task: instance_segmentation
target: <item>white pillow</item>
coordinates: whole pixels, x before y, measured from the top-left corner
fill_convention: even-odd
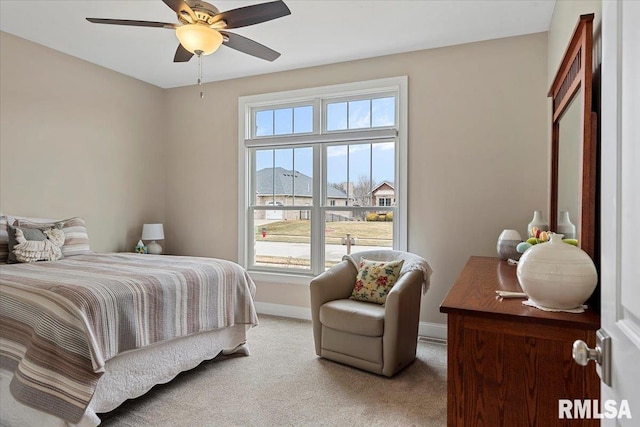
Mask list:
[[[60,219],[56,219],[44,218],[34,217],[16,216],[5,214],[5,215],[8,219],[8,223],[13,226],[14,221],[18,219],[20,220],[24,220],[35,223],[46,223],[57,222],[61,221]],[[2,215],[0,212],[0,216]]]

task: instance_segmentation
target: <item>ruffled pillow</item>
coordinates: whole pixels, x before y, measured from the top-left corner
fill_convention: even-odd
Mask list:
[[[62,252],[65,257],[84,254],[91,253],[89,238],[86,225],[84,219],[80,217],[71,218],[47,223],[42,223],[31,221],[27,219],[17,218],[12,225],[22,228],[31,228],[56,227],[61,228],[65,236],[65,242],[62,248]]]
[[[57,261],[63,257],[61,249],[65,240],[64,232],[58,228],[36,229],[22,229],[18,227],[8,226],[9,230],[9,248],[10,246],[9,262]]]
[[[387,296],[398,279],[404,262],[404,260],[392,261],[386,262],[361,259],[359,266],[355,285],[350,299],[381,304],[385,304]]]

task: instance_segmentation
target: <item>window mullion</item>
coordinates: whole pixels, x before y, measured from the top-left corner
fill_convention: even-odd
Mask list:
[[[255,255],[253,250],[249,250],[249,248],[253,248],[254,232],[255,227],[254,222],[255,215],[252,206],[255,202],[255,190],[256,186],[255,181],[255,173],[249,173],[249,183],[250,195],[244,197],[248,205],[248,209],[246,209],[247,215],[246,232],[245,241],[246,247],[244,251],[244,255],[247,265],[255,265]],[[256,150],[250,150],[249,166],[251,171],[255,170],[256,160]]]
[[[387,128],[350,130],[346,131],[333,131],[322,134],[287,135],[277,136],[262,137],[251,140],[245,140],[245,146],[248,148],[293,145],[311,145],[319,143],[333,143],[363,141],[381,141],[396,139],[398,131],[396,128],[389,127]]]
[[[369,205],[374,206],[373,200],[373,196],[372,192],[373,188],[373,144],[369,144],[369,194],[368,198],[369,202]]]
[[[324,173],[324,162],[322,160],[324,156],[324,148],[321,144],[313,146],[313,175],[319,177],[319,179],[313,179],[311,227],[311,269],[313,274],[317,275],[324,271],[324,260],[325,256],[323,251],[324,245],[324,210],[321,206],[325,196],[323,192],[324,184],[326,180],[326,173]]]
[[[272,150],[272,177],[271,175],[272,183],[272,194],[271,194],[273,206],[275,206],[275,178],[276,158],[276,149]]]
[[[347,130],[351,129],[350,124],[350,119],[349,110],[350,102],[346,102],[346,116]]]
[[[292,196],[291,194],[292,200],[292,206],[295,206],[295,202],[296,182],[295,180],[296,176],[296,171],[295,156],[296,150],[294,147],[292,150],[292,178],[291,176],[292,182]]]
[[[313,103],[313,134],[324,134],[326,129],[325,130],[324,117],[323,106],[320,98],[316,98]]]
[[[347,197],[347,202],[351,201],[352,196],[351,191],[351,186],[349,185],[350,181],[350,166],[349,168],[350,162],[350,145],[346,145],[346,157],[347,173],[346,177]]]

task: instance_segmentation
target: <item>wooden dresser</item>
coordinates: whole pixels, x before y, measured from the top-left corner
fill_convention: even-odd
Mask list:
[[[599,399],[600,381],[593,362],[586,367],[578,366],[572,359],[572,343],[581,338],[593,348],[595,344],[595,333],[600,324],[600,317],[588,309],[584,314],[557,313],[545,312],[522,304],[522,299],[498,299],[495,290],[521,291],[516,275],[516,267],[496,258],[486,257],[471,257],[440,307],[440,311],[448,314],[448,426],[500,426],[511,427],[534,426],[542,427],[559,426],[599,426],[599,420],[577,420],[559,419],[559,399]]]

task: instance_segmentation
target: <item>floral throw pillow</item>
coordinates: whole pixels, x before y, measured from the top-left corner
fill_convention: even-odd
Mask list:
[[[361,259],[355,285],[350,299],[381,304],[385,304],[387,295],[398,280],[404,261],[405,260],[385,262]]]

